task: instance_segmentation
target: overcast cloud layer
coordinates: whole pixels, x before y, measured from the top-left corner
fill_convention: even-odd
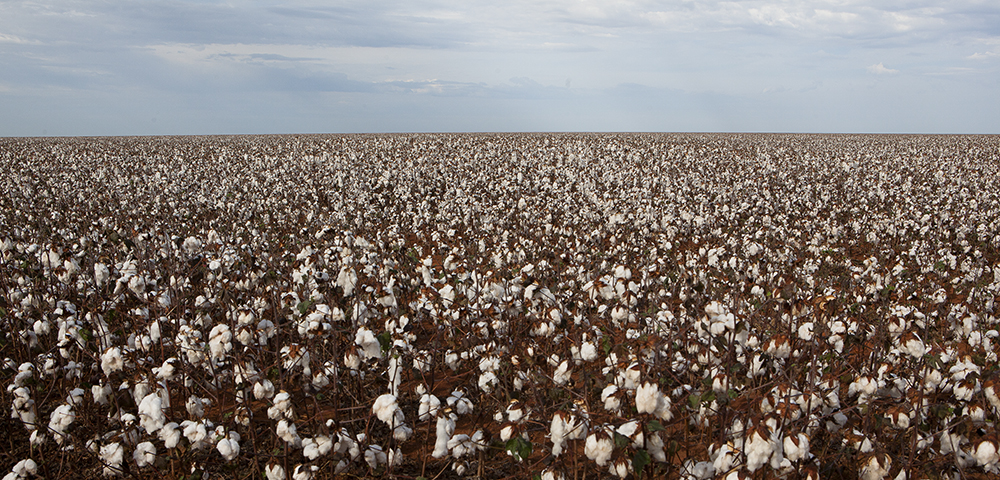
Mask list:
[[[0,136],[435,131],[750,131],[1000,133],[1000,4],[994,0],[786,1],[731,2],[704,0],[612,2],[602,1],[410,1],[360,2],[59,1],[0,3]]]

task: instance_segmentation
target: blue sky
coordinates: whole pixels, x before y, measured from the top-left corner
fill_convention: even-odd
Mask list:
[[[1000,3],[994,0],[780,1],[465,1],[270,2],[57,0],[38,2],[0,0],[0,136],[457,131],[695,131],[1000,133]]]

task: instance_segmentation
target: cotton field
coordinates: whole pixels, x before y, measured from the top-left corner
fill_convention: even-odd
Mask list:
[[[98,477],[319,479],[336,477],[401,478],[626,478],[723,479],[764,478],[964,479],[1000,476],[1000,390],[997,301],[1000,289],[1000,145],[998,137],[936,136],[470,134],[466,135],[399,135],[0,139],[0,312],[5,446],[0,467],[5,479]]]

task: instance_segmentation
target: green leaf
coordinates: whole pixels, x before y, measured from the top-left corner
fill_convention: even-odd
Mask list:
[[[611,348],[610,340],[609,340],[607,336],[603,336],[605,337],[602,337],[602,349],[604,352],[605,356],[609,355]]]
[[[388,351],[392,344],[392,340],[391,336],[389,332],[384,332],[376,336],[379,342],[381,347],[381,351],[384,353]]]
[[[616,448],[623,448],[627,447],[630,443],[629,438],[619,433],[615,432],[613,437],[614,443]]]
[[[652,433],[660,431],[665,431],[665,429],[659,421],[654,419],[648,422],[646,426],[647,432]]]
[[[691,408],[696,409],[698,408],[701,402],[701,395],[696,393],[694,394],[689,395],[689,404]]]
[[[632,461],[633,469],[637,477],[641,476],[643,470],[645,466],[651,463],[651,459],[649,455],[645,450],[640,449],[636,451]]]
[[[303,302],[300,302],[297,306],[300,315],[304,315],[312,306],[316,302],[311,298]]]
[[[506,442],[505,449],[519,462],[528,458],[532,451],[532,443],[520,436],[516,436]]]

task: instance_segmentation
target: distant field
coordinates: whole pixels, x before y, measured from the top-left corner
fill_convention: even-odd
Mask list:
[[[0,466],[8,477],[253,478],[540,478],[544,480],[598,478],[989,478],[999,474],[998,296],[1000,292],[1000,136],[685,134],[403,134],[361,135],[0,139],[0,306],[3,414]]]

